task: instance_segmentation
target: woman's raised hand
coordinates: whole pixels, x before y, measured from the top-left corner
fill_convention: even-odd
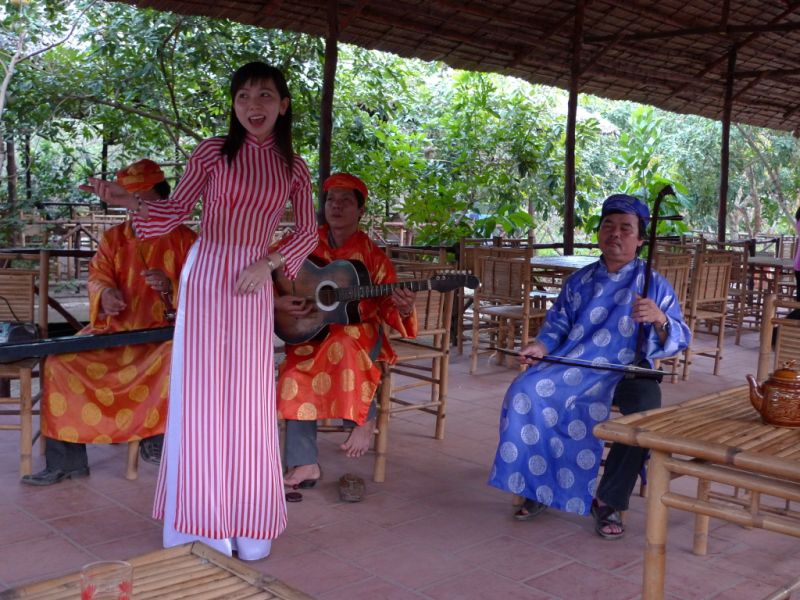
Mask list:
[[[99,197],[102,201],[114,206],[119,206],[131,210],[136,210],[138,202],[134,195],[115,182],[89,177],[89,184],[80,185],[79,189],[86,192],[93,193]]]

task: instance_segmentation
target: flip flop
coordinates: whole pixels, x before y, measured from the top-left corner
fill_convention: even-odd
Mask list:
[[[365,489],[365,483],[363,479],[353,474],[348,473],[339,478],[339,498],[344,502],[359,502],[363,500]]]
[[[513,518],[518,521],[527,521],[533,519],[547,509],[547,505],[531,499],[526,498],[521,507],[513,514]]]
[[[600,505],[594,501],[591,509],[591,513],[595,521],[595,532],[602,538],[606,540],[614,540],[621,539],[625,533],[624,525],[619,511],[607,505]],[[614,533],[603,530],[612,525],[618,527],[621,531]]]

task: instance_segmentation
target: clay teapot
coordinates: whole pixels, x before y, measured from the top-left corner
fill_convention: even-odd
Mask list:
[[[750,386],[750,396],[751,402],[755,408],[761,415],[764,422],[771,425],[787,427],[800,427],[800,373],[795,368],[795,361],[788,361],[782,368],[775,370],[767,381],[760,385],[750,373],[746,376]]]

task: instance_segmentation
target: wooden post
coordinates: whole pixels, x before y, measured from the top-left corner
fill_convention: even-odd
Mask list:
[[[326,38],[320,122],[319,178],[319,205],[320,217],[323,211],[322,202],[322,183],[330,175],[331,165],[332,123],[332,115],[335,85],[335,79],[338,57],[338,38],[339,34],[338,13],[338,0],[328,0],[328,34]]]
[[[726,239],[726,228],[727,202],[729,175],[729,149],[731,116],[733,100],[733,93],[736,59],[736,46],[732,46],[728,54],[728,65],[724,101],[722,128],[721,153],[720,180],[718,216],[718,241],[723,244]]]
[[[138,440],[128,442],[125,479],[133,481],[138,478],[138,461],[140,441]]]
[[[380,483],[385,482],[386,472],[386,465],[388,445],[388,433],[391,405],[391,393],[392,377],[389,366],[384,362],[379,363],[382,375],[378,390],[378,407],[376,423],[375,448],[376,456],[373,471],[373,481]]]
[[[38,311],[39,309],[38,323],[40,330],[40,335],[48,338],[48,318],[49,296],[49,269],[50,251],[46,250],[41,250],[39,254],[39,300]]]
[[[578,0],[575,16],[572,45],[572,56],[570,78],[565,149],[565,203],[563,240],[564,238],[564,255],[570,255],[574,253],[575,196],[576,192],[575,161],[575,136],[581,53],[585,0]]]
[[[20,476],[30,475],[32,472],[32,445],[33,441],[32,426],[32,374],[30,368],[20,368],[19,382],[20,396]]]
[[[695,518],[693,553],[696,555],[705,556],[707,553],[708,531],[710,519],[707,515],[696,513]],[[710,481],[705,479],[698,479],[697,486],[697,498],[701,501],[707,501],[709,497],[710,485]]]
[[[648,488],[645,549],[642,596],[643,600],[663,600],[664,588],[668,509],[661,501],[662,496],[668,491],[670,478],[665,462],[668,455],[661,451],[651,450],[651,456],[648,467]]]

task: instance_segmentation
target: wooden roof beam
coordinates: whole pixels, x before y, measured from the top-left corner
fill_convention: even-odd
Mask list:
[[[781,79],[786,76],[800,75],[800,68],[793,69],[770,69],[760,70],[740,71],[735,74],[735,78],[739,79],[754,78]]]
[[[454,12],[462,13],[478,17],[484,20],[490,20],[494,24],[506,26],[517,31],[521,22],[527,23],[530,29],[542,35],[552,35],[552,24],[546,22],[542,25],[531,22],[531,15],[520,12],[505,11],[501,14],[494,10],[487,9],[482,5],[455,0],[432,0],[429,5],[438,5],[444,7],[448,15]],[[575,10],[568,11],[566,17],[558,20],[556,24],[563,23],[565,18],[571,22]]]
[[[339,27],[339,34],[347,28],[353,20],[361,15],[363,11],[369,4],[369,0],[359,0],[352,10],[345,13],[340,20]]]
[[[575,14],[574,9],[564,15],[560,20],[548,27],[548,30],[541,35],[537,40],[539,43],[536,47],[542,47],[547,41],[551,37],[560,31],[564,26],[573,22]],[[529,59],[535,48],[521,52],[515,53],[511,61],[507,64],[508,68],[513,68],[524,61]]]
[[[449,28],[435,27],[416,21],[405,20],[401,23],[397,22],[396,17],[379,12],[372,7],[365,7],[363,12],[364,18],[395,29],[405,29],[411,32],[429,36],[434,35],[445,40],[464,44],[469,47],[486,49],[502,56],[512,56],[526,49],[531,48],[530,44],[521,45],[517,48],[491,42],[482,38],[462,33]]]
[[[696,74],[696,77],[702,78],[724,61],[727,62],[730,55],[730,51],[708,63],[703,69]],[[770,21],[768,25],[787,25],[778,22],[791,14],[800,7],[800,1],[798,3],[789,7]],[[755,41],[759,37],[761,32],[757,33],[752,33],[743,40],[733,44],[733,48],[737,51]],[[733,98],[741,99],[743,93],[736,93]],[[744,91],[752,89],[755,84],[749,84]],[[790,24],[800,28],[800,22]],[[728,19],[723,12],[723,20]],[[676,94],[682,90],[677,89],[674,90]]]
[[[693,36],[701,36],[717,34],[721,36],[734,38],[738,34],[756,34],[772,32],[800,31],[800,22],[791,22],[789,23],[780,23],[756,25],[737,25],[698,27],[665,31],[629,34],[624,36],[621,41],[626,42],[633,42]],[[614,41],[617,35],[603,35],[601,36],[587,36],[585,40],[586,44],[596,44]]]
[[[770,21],[770,24],[777,24],[784,18],[790,15],[800,8],[800,2],[797,2],[789,6],[789,7]],[[697,74],[700,78],[724,61],[727,61],[727,54],[723,54],[723,55],[712,61],[700,72]],[[738,51],[753,42],[759,38],[762,32],[749,34],[744,40],[734,43]],[[800,23],[796,24],[800,27]]]

